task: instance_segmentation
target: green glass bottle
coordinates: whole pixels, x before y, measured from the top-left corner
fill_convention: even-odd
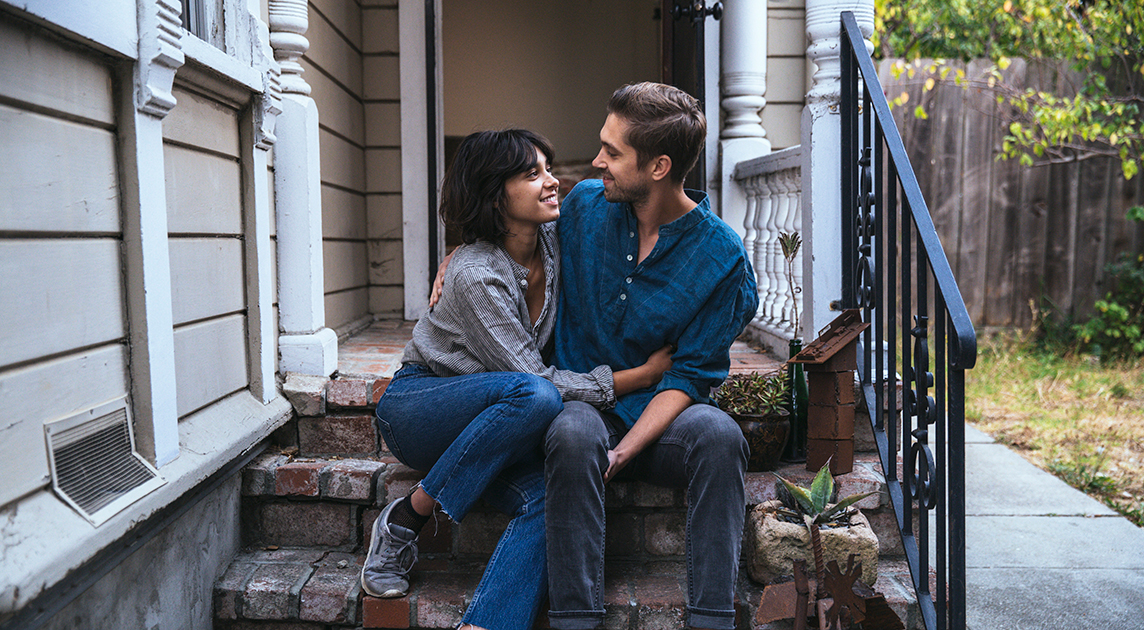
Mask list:
[[[787,363],[788,381],[791,385],[790,392],[790,435],[783,453],[783,461],[794,463],[800,463],[806,461],[807,435],[808,395],[808,390],[804,366],[799,363]],[[802,339],[794,339],[789,341],[789,356],[793,357],[802,350]]]

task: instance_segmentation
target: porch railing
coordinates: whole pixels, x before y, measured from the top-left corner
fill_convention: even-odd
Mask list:
[[[976,335],[932,221],[853,13],[841,13],[841,51],[842,225],[843,229],[842,306],[861,309],[871,326],[865,331],[860,354],[860,374],[885,476],[924,622],[928,630],[963,630],[966,624],[964,391],[965,371],[975,366]],[[936,570],[936,589],[930,590],[930,571]]]
[[[732,175],[745,193],[747,204],[744,226],[744,245],[755,269],[759,299],[758,313],[749,326],[755,330],[771,337],[779,349],[785,349],[785,344],[778,341],[793,339],[796,335],[792,324],[794,304],[784,272],[784,258],[778,238],[780,233],[800,231],[802,210],[801,147],[795,146],[737,164]],[[802,273],[801,252],[794,263],[794,284],[801,287]]]

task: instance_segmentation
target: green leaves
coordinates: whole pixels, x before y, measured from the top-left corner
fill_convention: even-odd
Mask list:
[[[1003,158],[1017,158],[1029,166],[1037,159],[1070,160],[1082,155],[1099,154],[1118,157],[1126,180],[1139,174],[1144,145],[1140,122],[1144,114],[1144,2],[1115,0],[875,0],[875,45],[884,58],[904,57],[912,63],[894,65],[892,72],[896,80],[905,73],[911,81],[920,72],[926,91],[933,89],[932,81],[948,83],[949,63],[940,60],[923,69],[920,59],[991,59],[994,63],[978,80],[955,76],[953,84],[997,92],[999,104],[1011,107],[1011,118],[1020,125],[1004,139]],[[1010,76],[1014,58],[1065,62],[1082,77],[1075,86],[1061,79],[1057,95],[1017,87]],[[893,105],[904,105],[909,98],[904,92]],[[925,110],[917,107],[914,116],[925,119]]]
[[[873,494],[869,492],[848,496],[832,506],[827,505],[834,492],[834,481],[829,471],[829,459],[817,473],[809,489],[795,485],[780,476],[775,475],[794,498],[809,525],[828,523],[855,503]]]
[[[716,392],[714,398],[720,409],[729,413],[767,415],[774,413],[786,408],[786,404],[789,397],[789,388],[785,371],[768,374],[756,373],[729,376]]]

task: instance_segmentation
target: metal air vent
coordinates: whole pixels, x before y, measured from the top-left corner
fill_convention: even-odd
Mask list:
[[[44,425],[54,490],[60,497],[94,525],[99,525],[127,506],[165,483],[156,470],[135,451],[132,427],[126,398],[120,398],[94,408]]]

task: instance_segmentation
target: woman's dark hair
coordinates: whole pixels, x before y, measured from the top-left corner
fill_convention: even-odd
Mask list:
[[[442,185],[440,215],[445,224],[458,230],[464,243],[472,243],[478,240],[500,243],[508,232],[505,221],[505,184],[510,178],[534,168],[538,162],[536,150],[540,149],[551,165],[554,153],[547,139],[531,131],[520,129],[508,129],[499,131],[484,131],[471,134],[462,141],[446,174]]]

